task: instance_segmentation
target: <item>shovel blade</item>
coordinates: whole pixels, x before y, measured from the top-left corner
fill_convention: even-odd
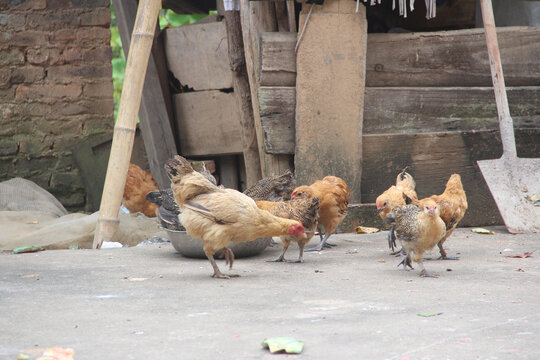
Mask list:
[[[540,159],[515,158],[510,161],[507,159],[502,158],[493,160],[482,160],[478,162],[481,172],[488,186],[506,226],[509,232],[514,233],[540,233],[540,207],[533,205],[525,196],[540,192]]]

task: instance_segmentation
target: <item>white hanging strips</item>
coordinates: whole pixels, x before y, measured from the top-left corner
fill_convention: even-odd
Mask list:
[[[414,11],[414,6],[415,0],[410,0],[410,10],[411,12]]]

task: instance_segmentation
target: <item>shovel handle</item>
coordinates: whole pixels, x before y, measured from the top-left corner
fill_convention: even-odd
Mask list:
[[[498,42],[491,0],[480,0],[481,8],[489,59],[498,115],[500,131],[503,148],[503,156],[517,157],[515,138],[514,132],[513,121],[510,114],[506,91]]]

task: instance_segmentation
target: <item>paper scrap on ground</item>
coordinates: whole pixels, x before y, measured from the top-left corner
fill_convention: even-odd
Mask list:
[[[491,235],[495,234],[494,232],[487,229],[481,228],[474,228],[470,231],[481,234],[487,234]]]
[[[372,227],[357,226],[356,228],[356,232],[359,234],[370,234],[375,233],[380,231],[380,229]]]
[[[297,354],[301,353],[303,349],[304,343],[296,339],[288,337],[276,337],[274,338],[268,338],[263,341],[262,346],[269,349],[271,353],[283,352]]]

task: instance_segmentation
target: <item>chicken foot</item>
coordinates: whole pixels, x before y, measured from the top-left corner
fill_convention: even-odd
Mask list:
[[[411,260],[409,255],[405,255],[402,260],[397,266],[398,267],[401,265],[403,265],[404,270],[408,271],[408,267],[413,270],[415,270],[414,269],[411,264]]]
[[[316,246],[315,247],[306,249],[305,251],[320,251],[324,249],[322,248],[330,248],[335,246],[337,245],[333,244],[327,243],[327,239],[329,238],[331,234],[325,234],[324,237],[324,239],[322,235],[320,231],[319,234],[321,238],[321,242]]]
[[[425,269],[424,265],[423,264],[423,260],[419,262],[420,267],[421,265],[421,270],[419,276],[422,277],[426,277],[437,278],[440,276],[437,274],[428,273]]]
[[[461,259],[457,256],[447,256],[447,254],[443,247],[442,243],[440,241],[437,245],[439,249],[440,253],[440,258],[439,256],[438,260],[458,260]]]
[[[288,248],[288,246],[283,246],[283,250],[281,254],[277,258],[266,260],[268,262],[286,262],[284,256]]]
[[[301,243],[302,244],[298,244],[300,250],[299,251],[299,256],[297,260],[288,260],[284,258],[285,252],[287,251],[288,247],[284,247],[282,252],[280,256],[274,259],[270,259],[266,261],[269,262],[283,262],[298,263],[302,263],[304,262],[303,257],[304,248],[305,244]]]
[[[241,275],[233,274],[224,275],[219,269],[213,256],[213,254],[205,253],[212,266],[214,270],[214,274],[211,276],[214,277],[224,279],[229,279],[233,277],[238,277]],[[228,252],[232,253],[232,251],[228,248],[224,248],[223,250],[224,255],[226,259],[226,263],[227,265],[229,261],[231,261],[231,263],[230,267],[232,267],[232,263],[235,260],[231,260],[227,258],[231,256]],[[233,259],[234,259],[234,254],[232,254]]]

